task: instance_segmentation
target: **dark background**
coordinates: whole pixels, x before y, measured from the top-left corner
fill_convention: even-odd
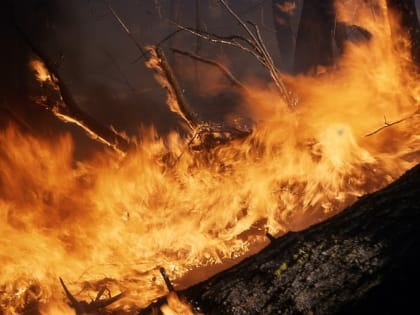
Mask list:
[[[32,98],[37,92],[37,85],[27,64],[34,55],[15,30],[16,22],[39,48],[55,63],[63,79],[82,108],[101,122],[134,135],[139,133],[139,125],[153,125],[161,135],[178,128],[179,120],[165,105],[165,92],[155,83],[151,71],[146,68],[137,47],[117,22],[103,0],[10,0],[2,2],[0,25],[1,51],[0,107],[3,122],[9,120],[11,116],[26,123],[37,132],[48,134],[60,130],[70,130],[84,149],[97,146],[77,129],[59,122],[33,102]],[[184,0],[180,1],[162,0],[124,0],[109,2],[130,29],[139,45],[156,44],[176,29],[174,22],[187,26],[198,27],[220,35],[242,34],[240,29],[217,0]],[[214,69],[201,65],[197,66],[194,62],[183,56],[174,56],[168,52],[171,62],[182,81],[182,85],[195,110],[205,119],[220,121],[232,112],[239,111],[238,98],[229,88],[229,84],[219,77]],[[228,66],[236,76],[244,80],[254,78],[263,81],[268,79],[265,71],[254,59],[243,52],[224,46],[210,44],[189,34],[181,33],[163,44],[163,48],[174,47],[219,60]],[[272,13],[272,1],[256,0],[230,0],[231,7],[246,20],[251,20],[259,25],[268,48],[277,64],[280,59]],[[292,22],[293,31],[295,35],[299,17],[298,13]],[[420,0],[416,0],[419,13]]]

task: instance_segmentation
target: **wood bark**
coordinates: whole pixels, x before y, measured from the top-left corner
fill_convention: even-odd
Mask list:
[[[335,15],[334,11],[333,0],[313,0],[309,1],[304,1],[296,42],[296,47],[294,65],[294,72],[298,74],[302,73],[315,74],[318,66],[328,66],[332,65],[334,61],[333,48],[333,33],[335,22]]]
[[[285,72],[291,73],[293,68],[294,53],[295,45],[295,40],[292,28],[292,19],[294,19],[297,12],[297,1],[281,0],[272,0],[273,19],[279,50],[280,59],[278,63],[278,67],[280,71]]]
[[[208,280],[180,292],[189,301],[207,315],[240,314],[412,314],[418,307],[416,288],[420,280],[420,269],[418,265],[420,250],[420,167],[419,164],[394,183],[380,191],[363,197],[353,205],[334,217],[326,221],[301,232],[291,232],[275,240],[259,253]]]

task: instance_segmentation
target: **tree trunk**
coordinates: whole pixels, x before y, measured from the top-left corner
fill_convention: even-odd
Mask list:
[[[296,43],[296,48],[294,64],[294,73],[316,73],[318,66],[328,66],[333,65],[334,61],[333,48],[333,33],[335,22],[335,15],[334,11],[333,0],[306,0],[303,5]]]
[[[301,232],[289,233],[275,240],[267,247],[259,253],[246,259],[242,263],[180,293],[199,307],[206,315],[241,314],[414,314],[413,310],[418,309],[417,292],[416,287],[420,280],[420,270],[418,263],[420,244],[420,165],[418,165],[384,190],[363,197],[359,201],[336,216],[326,221]]]
[[[297,0],[293,1],[283,0],[273,0],[272,3],[273,19],[279,50],[280,59],[278,63],[278,67],[280,71],[291,73],[293,69],[294,52],[295,46],[295,41],[293,32],[292,27],[292,18],[296,15],[297,11]]]
[[[397,20],[392,22],[391,23],[391,31],[394,31],[396,27],[395,23],[399,24],[407,34],[407,38],[408,38],[411,44],[411,49],[413,61],[420,67],[420,29],[419,20],[416,13],[416,8],[414,0],[387,0],[387,4],[388,8],[392,13],[396,14]],[[397,48],[397,50],[399,45],[397,36],[395,36],[395,40]]]

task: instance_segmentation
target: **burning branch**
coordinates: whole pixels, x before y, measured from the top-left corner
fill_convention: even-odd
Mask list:
[[[39,59],[32,63],[38,74],[38,79],[43,83],[43,87],[49,90],[45,92],[49,95],[41,98],[39,103],[61,120],[67,123],[70,122],[82,128],[91,138],[100,142],[110,147],[122,155],[128,150],[130,145],[129,141],[111,128],[104,126],[82,110],[73,97],[70,91],[67,87],[55,68],[54,63],[49,60],[48,57],[41,52],[26,34],[16,23],[15,25],[17,30],[26,44],[30,47],[33,52]]]
[[[136,40],[131,31],[128,27],[113,8],[107,0],[104,0],[105,5],[106,5],[114,18],[118,23],[124,31],[132,41],[136,47],[142,54],[143,56],[146,53],[142,46],[144,46]]]
[[[184,95],[180,86],[172,70],[163,50],[154,46],[148,46],[150,58],[146,65],[155,71],[156,75],[156,80],[167,90],[168,94],[167,103],[171,111],[177,113],[186,123],[189,127],[191,138],[188,145],[191,149],[196,150],[210,149],[218,145],[227,143],[235,139],[244,138],[252,132],[246,128],[239,128],[211,122],[204,122],[199,117],[192,109]]]
[[[384,116],[384,125],[381,127],[365,135],[365,137],[368,137],[374,135],[387,128],[401,123],[405,121],[413,118],[418,115],[420,115],[420,106],[417,110],[408,116],[397,120],[392,122],[388,122],[386,116]]]
[[[155,76],[156,80],[167,90],[168,94],[167,103],[171,111],[177,113],[187,124],[193,131],[200,123],[198,116],[192,109],[184,95],[163,50],[155,46],[148,46],[147,49],[151,58],[146,62],[146,66],[155,71],[156,75]]]
[[[62,278],[59,278],[61,284],[69,301],[70,301],[69,305],[75,310],[76,315],[80,315],[91,314],[96,312],[106,307],[122,298],[124,295],[124,293],[121,293],[112,297],[112,296],[106,299],[101,299],[104,293],[108,289],[103,288],[99,291],[95,299],[90,302],[83,301],[78,301],[71,293],[66,286]]]

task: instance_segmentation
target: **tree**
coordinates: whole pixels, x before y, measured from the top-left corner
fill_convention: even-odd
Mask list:
[[[333,45],[333,32],[335,21],[335,16],[333,4],[333,0],[316,0],[312,1],[304,1],[296,42],[296,46],[294,66],[294,72],[298,74],[301,73],[316,73],[318,66],[330,66],[334,64]]]
[[[295,37],[292,28],[292,24],[293,20],[296,16],[298,11],[298,5],[297,1],[273,0],[272,2],[273,20],[276,32],[277,41],[279,49],[280,57],[278,64],[279,70],[282,71],[292,73],[293,69],[293,65],[295,44]]]

